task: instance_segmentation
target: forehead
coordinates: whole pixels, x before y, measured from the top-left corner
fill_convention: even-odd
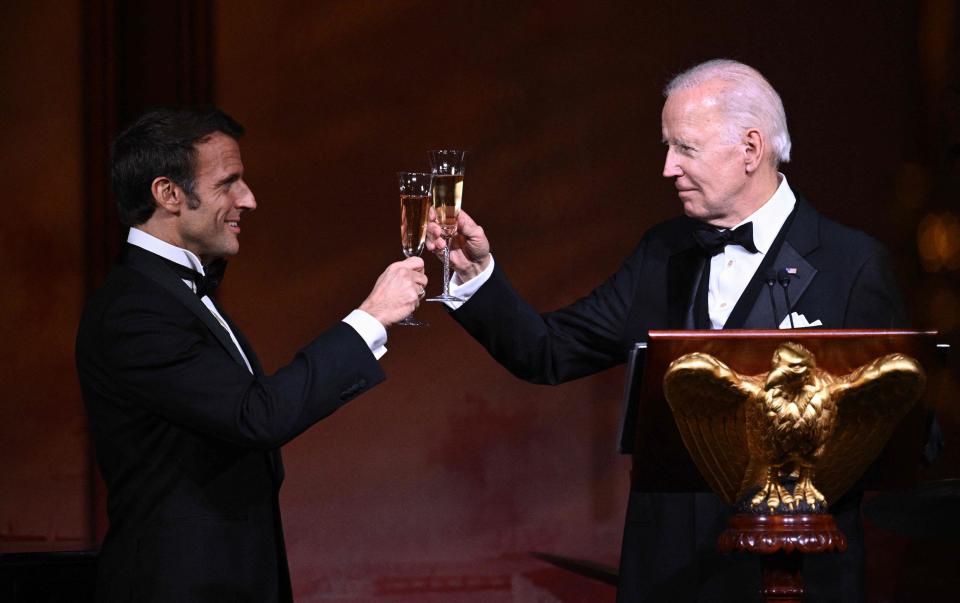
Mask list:
[[[723,87],[721,82],[711,81],[691,88],[676,91],[667,98],[662,111],[662,126],[665,137],[703,137],[719,130],[725,125],[723,115],[720,109],[720,94]]]
[[[214,175],[222,173],[241,172],[243,168],[239,146],[236,140],[227,135],[220,132],[215,132],[202,141],[195,145],[197,152],[196,174],[198,178],[207,175]]]

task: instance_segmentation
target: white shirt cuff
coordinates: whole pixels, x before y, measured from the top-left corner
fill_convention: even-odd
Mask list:
[[[465,300],[461,302],[445,302],[445,304],[453,310],[457,309],[471,298],[481,286],[487,282],[492,274],[495,262],[491,253],[489,265],[479,274],[465,283],[461,282],[458,274],[454,273],[451,278],[450,289],[450,294]]]
[[[378,361],[388,350],[385,346],[387,339],[387,334],[386,330],[381,323],[368,313],[359,309],[355,309],[342,320],[356,330],[358,334],[362,337]]]

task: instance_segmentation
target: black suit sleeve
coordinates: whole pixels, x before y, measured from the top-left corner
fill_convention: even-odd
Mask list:
[[[363,340],[351,326],[341,323],[328,330],[298,352],[291,362],[271,376],[255,377],[231,358],[195,315],[162,296],[151,296],[141,293],[125,296],[113,303],[103,317],[101,336],[110,344],[102,346],[101,387],[113,393],[110,397],[120,405],[134,405],[163,416],[173,423],[241,446],[268,449],[279,447],[346,402],[384,379],[382,370]]]
[[[639,246],[618,271],[588,295],[557,311],[540,314],[521,298],[497,263],[491,278],[452,316],[501,364],[517,377],[534,383],[555,384],[592,374],[623,362],[626,354],[623,338],[644,254],[645,242]]]

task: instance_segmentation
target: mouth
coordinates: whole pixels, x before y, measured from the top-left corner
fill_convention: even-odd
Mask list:
[[[236,234],[240,233],[240,220],[228,220],[225,222],[229,229]]]

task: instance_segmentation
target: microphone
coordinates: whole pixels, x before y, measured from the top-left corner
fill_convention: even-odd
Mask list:
[[[768,287],[769,298],[771,305],[772,315],[774,319],[774,328],[780,327],[776,320],[777,312],[776,304],[773,289],[778,277],[776,270],[768,270],[763,278]]]
[[[790,303],[788,293],[788,288],[790,284],[790,274],[797,274],[796,268],[784,268],[776,272],[776,279],[782,287],[784,297],[789,321],[790,321],[791,329],[795,329],[794,323],[790,309]],[[772,294],[772,285],[771,287],[771,296]]]

